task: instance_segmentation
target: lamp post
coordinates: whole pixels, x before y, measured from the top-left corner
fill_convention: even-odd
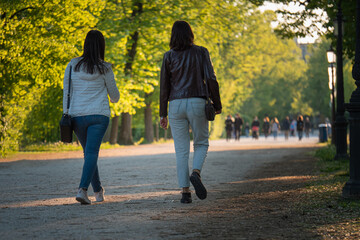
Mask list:
[[[348,158],[347,151],[347,121],[344,115],[345,111],[344,97],[343,70],[343,53],[342,49],[343,49],[342,43],[343,39],[342,32],[343,34],[343,18],[341,6],[341,0],[338,1],[337,26],[337,41],[336,55],[337,61],[337,68],[336,73],[337,77],[337,87],[336,91],[337,95],[336,100],[337,109],[335,122],[336,140],[336,154],[335,159]]]
[[[360,78],[360,0],[356,0],[356,41],[355,62],[353,66],[352,73],[353,78],[355,79],[356,89],[352,94],[350,99],[350,103],[346,104],[346,108],[350,115],[349,119],[350,127],[350,177],[343,189],[343,197],[350,198],[360,198],[360,148],[359,150],[360,142]]]
[[[335,142],[336,137],[335,132],[335,93],[336,73],[336,68],[334,65],[336,62],[336,55],[331,46],[329,50],[327,52],[327,59],[329,64],[331,64],[328,66],[329,84],[329,88],[331,91],[331,96],[332,104],[331,102],[332,108],[332,112],[331,131],[332,129],[331,138],[331,143],[335,145],[336,141]]]

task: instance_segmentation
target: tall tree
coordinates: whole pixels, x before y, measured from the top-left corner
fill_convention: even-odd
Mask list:
[[[356,0],[322,0],[315,1],[293,0],[272,0],[269,2],[285,4],[285,6],[290,4],[299,6],[300,12],[294,13],[292,9],[286,7],[282,10],[277,10],[276,12],[282,15],[284,21],[279,23],[278,27],[276,28],[276,32],[282,36],[288,38],[292,38],[296,36],[303,37],[316,34],[320,36],[326,35],[326,39],[331,39],[335,44],[336,38],[333,33],[334,29],[334,22],[337,18],[338,6],[339,1],[341,1],[341,4],[343,16],[346,20],[344,26],[344,36],[343,41],[344,55],[350,59],[354,59],[355,49],[355,20]],[[265,4],[263,3],[269,0],[251,0],[249,1],[259,6]],[[309,25],[309,20],[312,20]]]
[[[7,151],[16,150],[21,141],[28,142],[50,140],[53,135],[58,136],[58,120],[61,115],[61,93],[63,72],[66,64],[71,58],[79,54],[86,31],[97,23],[96,17],[104,6],[104,2],[93,0],[64,0],[50,1],[42,0],[14,1],[6,0],[0,2],[0,77],[1,81],[0,88],[0,143],[1,155],[5,155]]]
[[[298,94],[302,88],[306,65],[301,54],[301,50],[293,40],[282,40],[274,34],[270,25],[271,21],[273,21],[275,16],[270,12],[266,12],[262,14],[254,14],[251,26],[244,43],[251,50],[248,54],[248,58],[253,60],[247,64],[252,63],[255,67],[251,74],[251,84],[252,92],[251,96],[244,101],[244,106],[240,109],[243,114],[248,116],[248,119],[252,119],[255,115],[262,119],[266,115],[274,117],[282,118],[291,113],[299,110],[292,108],[298,106],[293,104],[298,100]]]
[[[146,106],[144,112],[145,135],[145,139],[148,143],[152,143],[154,140],[154,131],[152,117],[152,109],[151,105],[152,103],[151,94],[146,94],[145,98],[145,102]]]

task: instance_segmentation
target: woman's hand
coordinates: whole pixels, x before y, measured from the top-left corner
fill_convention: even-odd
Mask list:
[[[223,111],[221,109],[217,111],[215,111],[215,114],[219,114]]]
[[[166,131],[168,124],[168,118],[166,117],[161,117],[160,120],[160,124],[161,128],[165,129]]]

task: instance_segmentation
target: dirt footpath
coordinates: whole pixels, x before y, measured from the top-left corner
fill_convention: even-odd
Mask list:
[[[100,176],[106,191],[106,202],[84,206],[75,201],[76,190],[79,182],[82,164],[81,153],[44,154],[16,157],[0,161],[0,180],[2,187],[2,199],[0,203],[0,239],[317,239],[316,233],[304,230],[301,217],[289,207],[298,193],[298,189],[306,184],[312,173],[314,160],[308,153],[316,148],[317,137],[298,142],[295,138],[287,142],[279,139],[275,143],[272,139],[255,141],[243,138],[240,142],[212,141],[202,175],[203,180],[208,189],[208,198],[202,201],[193,194],[193,204],[180,204],[180,191],[177,186],[174,150],[172,144],[156,144],[102,151],[99,161]],[[89,195],[93,198],[92,189]]]

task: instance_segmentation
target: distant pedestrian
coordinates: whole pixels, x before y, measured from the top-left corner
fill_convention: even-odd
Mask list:
[[[234,125],[235,131],[235,140],[239,141],[240,140],[241,132],[243,124],[243,119],[241,118],[239,113],[237,113],[235,119]]]
[[[84,48],[82,56],[72,59],[65,69],[64,85],[63,106],[65,112],[67,106],[67,94],[70,85],[71,92],[69,113],[72,118],[71,120],[75,134],[80,142],[83,149],[84,161],[78,192],[75,199],[82,204],[92,204],[88,197],[88,188],[91,183],[95,195],[96,201],[100,202],[104,201],[104,189],[100,181],[98,166],[98,156],[103,137],[108,127],[110,115],[109,98],[111,102],[115,103],[119,101],[120,95],[114,78],[114,74],[110,63],[104,61],[105,49],[105,42],[103,34],[100,31],[92,30],[87,33],[84,44]],[[71,76],[71,81],[69,85],[69,76]]]
[[[297,122],[294,118],[291,122],[290,127],[290,136],[294,136],[295,138],[295,131],[297,123]]]
[[[160,76],[160,126],[166,130],[169,120],[174,141],[177,171],[179,186],[182,190],[182,194],[181,203],[192,203],[190,188],[190,181],[194,187],[196,194],[201,200],[207,198],[207,191],[202,182],[200,175],[204,162],[208,152],[209,142],[209,123],[205,115],[206,93],[206,88],[208,89],[217,114],[221,113],[222,108],[219,91],[219,87],[208,50],[205,48],[194,44],[194,35],[190,26],[186,21],[176,21],[173,25],[170,40],[170,50],[165,53],[162,64]],[[193,142],[194,148],[192,173],[189,178],[190,131],[189,130],[190,125],[193,133]],[[204,74],[206,75],[207,81],[206,86],[204,84]],[[169,115],[168,112],[168,104],[169,106]]]
[[[311,123],[309,117],[306,117],[304,125],[304,126],[305,135],[308,139],[310,136],[309,137],[311,130]]]
[[[250,130],[249,123],[247,123],[246,122],[244,131],[247,138],[248,137],[249,137]]]
[[[273,135],[275,140],[277,139],[278,132],[280,128],[280,125],[278,120],[276,117],[272,120],[271,127],[271,131]]]
[[[257,116],[255,117],[254,118],[254,119],[251,125],[252,135],[253,138],[257,140],[259,137],[260,123]]]
[[[287,117],[283,120],[282,125],[281,127],[284,133],[285,139],[286,140],[288,140],[289,136],[290,125],[290,121],[288,116],[285,116]]]
[[[265,139],[267,138],[270,133],[271,129],[270,128],[270,122],[269,117],[265,117],[263,120],[263,125],[262,129],[264,133]]]
[[[304,125],[303,116],[301,115],[299,115],[297,119],[297,131],[298,133],[299,141],[301,141],[303,136]]]
[[[226,137],[226,141],[229,141],[231,138],[231,136],[233,128],[233,121],[231,115],[228,115],[226,120],[225,121]]]

